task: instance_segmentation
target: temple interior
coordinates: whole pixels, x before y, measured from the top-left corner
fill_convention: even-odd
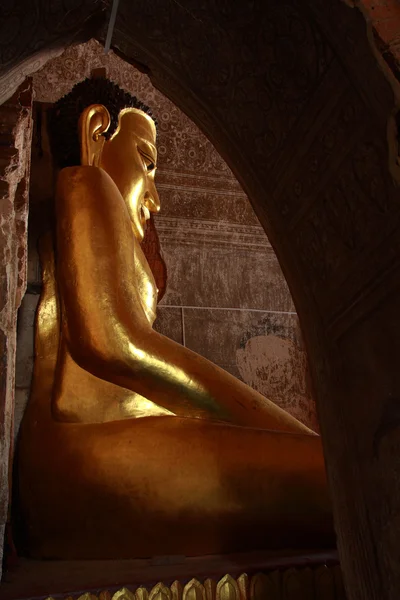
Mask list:
[[[275,254],[246,196],[230,170],[204,135],[178,108],[152,86],[149,78],[110,51],[107,55],[99,42],[92,40],[87,43],[71,47],[60,56],[51,60],[33,75],[34,110],[41,112],[65,94],[77,83],[90,76],[93,69],[105,69],[108,78],[137,96],[155,111],[159,119],[157,185],[161,199],[161,211],[149,224],[143,246],[161,292],[154,326],[157,331],[207,358],[262,393],[314,430],[318,430],[315,406],[310,389],[306,355],[298,320],[290,293]],[[17,331],[15,418],[14,433],[18,433],[20,421],[28,400],[33,367],[34,345],[34,317],[41,288],[40,262],[37,251],[38,238],[46,231],[51,213],[53,186],[50,151],[46,142],[45,117],[36,117],[33,135],[30,182],[30,210],[28,224],[28,268],[27,289],[19,313]],[[260,287],[260,281],[269,282]]]
[[[0,352],[0,598],[6,600],[323,600],[392,600],[400,598],[400,454],[399,450],[400,344],[399,305],[400,225],[399,193],[400,9],[397,0],[267,0],[263,2],[84,0],[62,3],[0,2]]]

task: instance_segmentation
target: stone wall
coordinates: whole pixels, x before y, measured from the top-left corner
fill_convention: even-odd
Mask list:
[[[69,91],[75,83],[90,75],[93,68],[105,67],[110,78],[151,106],[159,122],[158,133],[159,162],[156,180],[162,207],[161,214],[155,218],[163,258],[167,266],[167,281],[166,292],[159,305],[155,327],[158,331],[206,357],[266,395],[314,429],[318,428],[314,406],[308,386],[306,357],[292,300],[274,252],[246,196],[231,172],[208,140],[189,119],[151,85],[149,78],[111,53],[105,55],[101,45],[93,41],[68,49],[63,55],[52,60],[34,75],[33,82],[36,101],[51,103]],[[40,285],[40,270],[35,249],[37,237],[43,230],[43,206],[51,201],[51,188],[44,183],[51,167],[46,154],[43,126],[33,146],[41,145],[39,156],[34,146],[33,177],[31,194],[32,218],[30,229],[30,286],[21,310],[17,381],[16,432],[29,394],[33,355],[33,317]]]
[[[26,236],[28,209],[28,197],[31,135],[32,131],[31,109],[32,103],[31,82],[25,82],[17,91],[13,97],[0,107],[0,279],[1,283],[0,306],[0,487],[0,575],[2,562],[3,548],[2,543],[9,518],[8,512],[11,469],[14,392],[15,355],[16,347],[17,310],[26,286]]]

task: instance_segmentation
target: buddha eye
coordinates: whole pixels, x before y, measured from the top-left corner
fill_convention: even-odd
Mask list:
[[[154,162],[153,163],[150,159],[146,159],[145,161],[146,165],[148,171],[150,171],[154,170],[155,167]]]
[[[141,156],[143,160],[147,170],[149,172],[153,171],[156,167],[154,160],[148,155],[139,148],[138,149],[139,153]]]

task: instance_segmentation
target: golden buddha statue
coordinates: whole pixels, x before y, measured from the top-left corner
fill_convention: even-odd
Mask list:
[[[56,232],[42,240],[41,255],[44,285],[36,322],[36,354],[31,396],[21,427],[18,456],[18,495],[24,535],[22,551],[36,558],[130,558],[172,554],[192,556],[261,548],[323,547],[335,542],[320,438],[301,423],[237,379],[200,356],[154,331],[152,327],[156,314],[157,287],[140,245],[149,215],[161,208],[154,180],[157,160],[155,122],[144,105],[103,78],[83,81],[54,106],[52,128],[59,148],[54,153],[62,169],[58,177],[55,210]]]

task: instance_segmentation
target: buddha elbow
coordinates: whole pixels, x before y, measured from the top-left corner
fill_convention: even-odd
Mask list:
[[[119,375],[133,374],[133,372],[140,372],[143,366],[142,361],[142,352],[138,349],[135,353],[132,349],[133,345],[122,340],[102,339],[98,336],[88,337],[77,339],[74,343],[69,344],[70,353],[74,361],[83,369],[95,375],[100,378],[104,378],[107,373]]]

